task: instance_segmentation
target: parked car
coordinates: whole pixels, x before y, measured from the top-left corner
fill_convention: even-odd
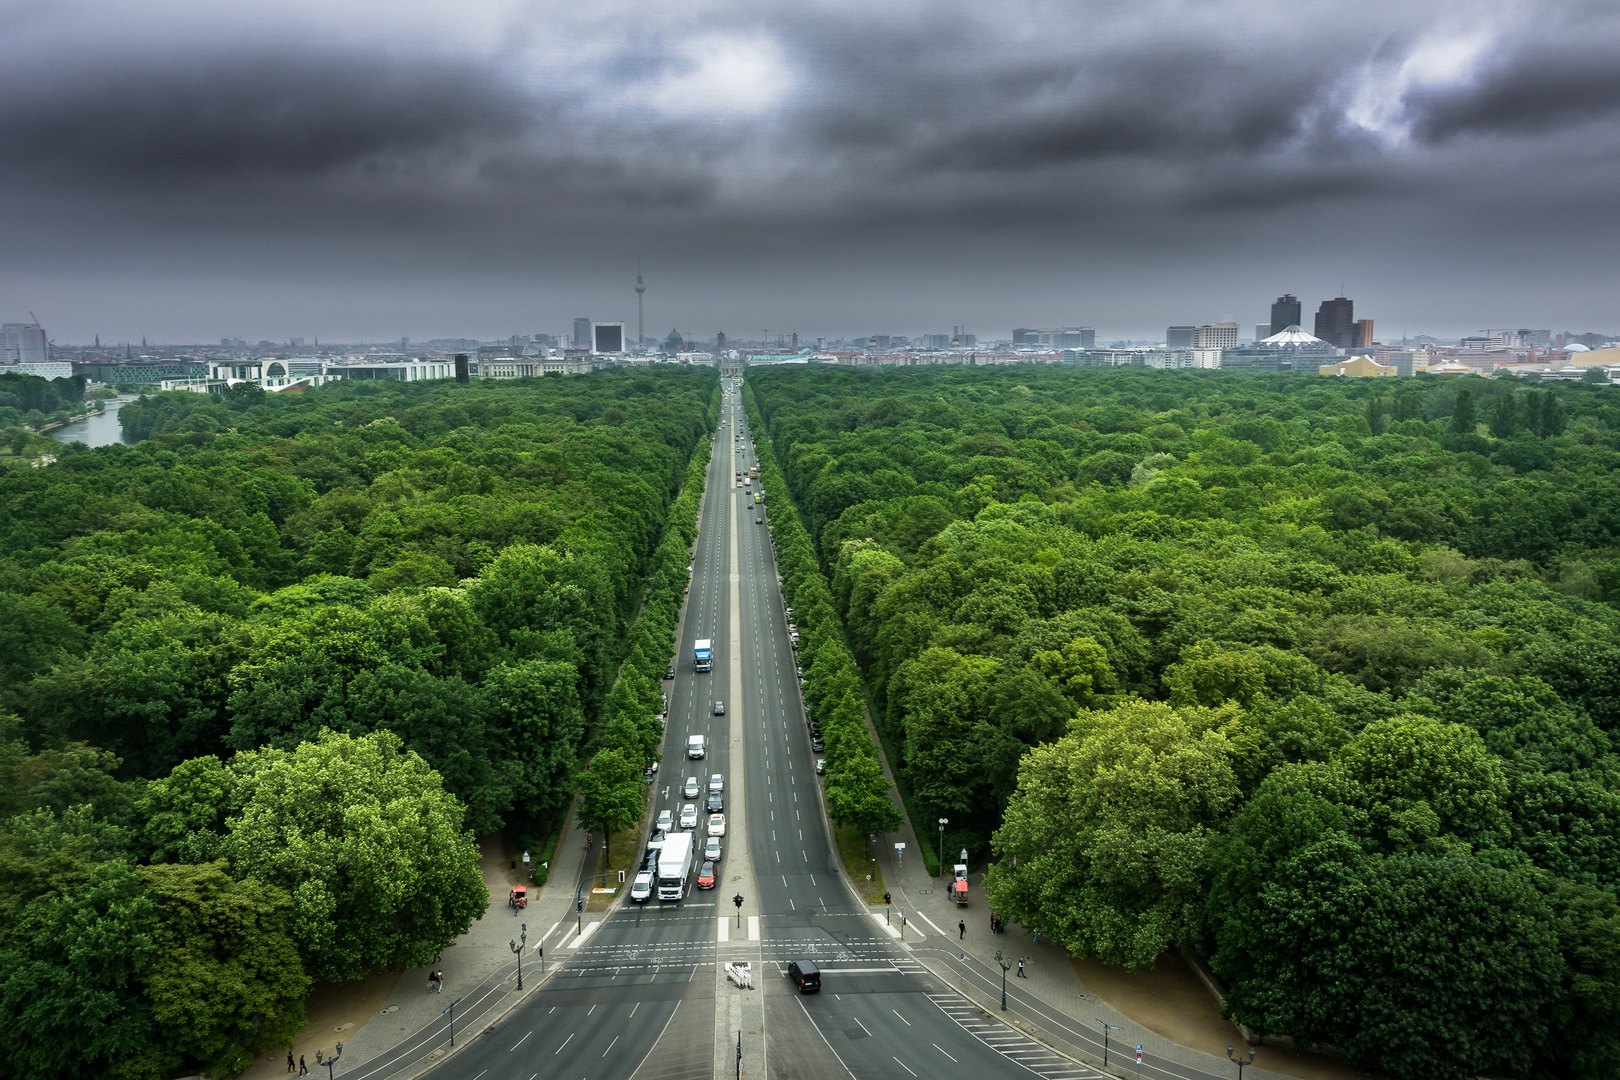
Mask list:
[[[698,811],[695,803],[687,803],[682,808],[680,815],[680,828],[684,830],[696,829],[698,818]]]
[[[817,775],[825,775],[825,758],[818,758],[816,764],[816,771]]]
[[[813,735],[811,742],[812,748],[814,752],[820,753],[825,751],[825,740],[819,735]]]
[[[676,670],[675,665],[672,663],[668,665],[663,676],[663,679],[670,680],[675,678]]]

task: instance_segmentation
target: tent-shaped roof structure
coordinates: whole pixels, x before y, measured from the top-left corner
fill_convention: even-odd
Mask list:
[[[1297,323],[1287,327],[1278,333],[1262,339],[1258,344],[1271,345],[1297,345],[1324,344],[1322,340],[1304,331]]]

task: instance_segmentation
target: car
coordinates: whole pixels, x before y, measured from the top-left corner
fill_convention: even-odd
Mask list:
[[[661,715],[666,716],[666,718],[669,708],[669,701],[667,693],[661,694],[662,702]]]
[[[722,811],[724,808],[724,800],[722,792],[710,791],[707,796],[706,805],[707,811],[712,812]]]
[[[706,755],[706,737],[701,735],[692,735],[688,740],[687,757],[692,760],[703,759]]]
[[[713,715],[717,716],[721,716],[725,715],[725,709],[723,701],[716,700],[713,705]]]
[[[760,517],[756,517],[756,524],[760,524],[763,523],[763,519]]]
[[[818,758],[816,764],[816,771],[817,775],[825,775],[825,758]]]
[[[820,735],[814,735],[811,740],[812,750],[815,752],[820,753],[825,751],[825,741]]]
[[[688,777],[683,785],[682,794],[685,799],[696,799],[699,793],[699,783],[697,777]]]
[[[656,822],[655,828],[660,831],[667,832],[673,828],[673,822],[674,818],[672,810],[665,808],[659,812]]]
[[[657,868],[657,863],[661,847],[661,843],[659,846],[647,846],[643,858],[638,871],[655,872]]]
[[[709,816],[708,826],[707,830],[710,837],[719,837],[725,835],[726,827],[726,822],[724,814],[720,813],[714,813]]]
[[[642,870],[636,874],[631,886],[629,896],[631,901],[635,903],[645,903],[650,899],[652,892],[653,872],[646,870]]]
[[[814,962],[807,960],[794,960],[787,965],[787,977],[794,981],[801,993],[819,992],[821,988],[821,974]]]
[[[704,860],[719,861],[721,858],[721,840],[717,837],[710,837],[707,841],[703,853]]]
[[[676,670],[675,664],[671,663],[667,667],[663,677],[666,680],[671,680],[675,678]]]
[[[697,880],[697,888],[702,889],[711,889],[715,887],[716,881],[716,869],[713,860],[705,860],[700,868]]]
[[[708,790],[711,792],[724,792],[724,782],[723,775],[719,773],[715,773],[710,776],[708,783]]]
[[[686,803],[682,808],[680,815],[680,828],[684,830],[696,829],[698,819],[698,811],[695,803]]]

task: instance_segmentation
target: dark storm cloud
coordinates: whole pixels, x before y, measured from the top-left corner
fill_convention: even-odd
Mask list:
[[[826,268],[859,300],[898,289],[896,273],[861,260],[877,246],[941,268],[973,244],[992,250],[1010,296],[1044,288],[1052,266],[1100,265],[1125,248],[1139,261],[1227,279],[1213,254],[1261,238],[1335,266],[1360,259],[1383,274],[1390,250],[1418,242],[1453,251],[1484,230],[1547,244],[1612,245],[1620,107],[1620,32],[1609,1],[1250,0],[996,0],[737,2],[660,7],[633,0],[465,0],[453,9],[410,0],[283,0],[274,11],[252,0],[211,8],[202,0],[154,0],[126,42],[122,6],[82,4],[10,6],[8,67],[0,68],[0,141],[1,208],[9,210],[0,287],[35,272],[20,251],[64,251],[93,236],[104,259],[205,266],[223,244],[248,242],[265,274],[364,278],[378,266],[462,265],[493,276],[545,271],[567,289],[583,258],[618,266],[639,251],[665,254],[693,277],[734,273],[728,299],[771,287],[738,261],[772,252]]]
[[[226,51],[194,60],[152,56],[34,70],[23,67],[0,68],[0,142],[30,149],[26,155],[10,155],[10,163],[91,182],[192,181],[265,175],[308,175],[411,157],[463,152],[475,141],[520,135],[532,121],[533,106],[484,64],[435,58],[402,59],[355,51],[310,54],[307,50]]]
[[[1405,98],[1415,137],[1430,144],[1468,136],[1521,136],[1541,134],[1620,114],[1620,34],[1600,46],[1588,39],[1561,47],[1539,46],[1515,52],[1488,66],[1477,79],[1464,86],[1414,91]]]

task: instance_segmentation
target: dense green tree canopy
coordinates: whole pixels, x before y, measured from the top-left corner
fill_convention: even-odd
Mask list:
[[[1606,922],[1620,873],[1620,401],[1596,383],[1524,388],[1510,379],[1335,380],[1301,374],[947,367],[889,370],[808,365],[750,371],[743,395],[758,430],[779,566],[805,633],[806,701],[828,731],[828,807],[848,805],[833,781],[851,741],[833,718],[869,703],[913,823],[950,818],[947,847],[993,858],[985,883],[995,909],[1083,954],[1142,968],[1177,943],[1204,952],[1232,987],[1232,1015],[1263,1030],[1333,1043],[1400,1076],[1614,1075],[1600,1052],[1534,1057],[1540,1032],[1592,1032],[1610,1015],[1620,977]],[[927,859],[935,839],[931,823],[916,830]]]

